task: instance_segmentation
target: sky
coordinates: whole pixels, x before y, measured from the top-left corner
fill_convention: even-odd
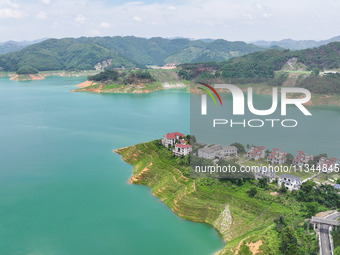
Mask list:
[[[168,38],[181,37],[197,39],[202,38],[218,38],[235,41],[279,40],[289,38],[300,40],[321,40],[340,35],[340,0],[204,0],[170,0],[156,1],[80,0],[0,0],[0,42],[11,40],[19,41],[46,38],[56,38],[90,36],[134,36],[150,38],[159,36]]]

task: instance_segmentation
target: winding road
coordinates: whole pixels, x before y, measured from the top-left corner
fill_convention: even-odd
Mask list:
[[[330,226],[325,224],[320,224],[320,230],[319,228],[320,234],[320,240],[321,248],[320,246],[321,254],[322,255],[332,255],[331,243],[330,236]],[[336,212],[326,217],[324,219],[335,220],[339,217],[340,217],[340,212]]]

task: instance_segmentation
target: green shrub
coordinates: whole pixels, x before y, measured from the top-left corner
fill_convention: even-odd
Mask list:
[[[16,72],[16,73],[20,75],[27,74],[37,74],[38,72],[38,70],[31,66],[27,65],[25,66],[23,66],[19,68]]]

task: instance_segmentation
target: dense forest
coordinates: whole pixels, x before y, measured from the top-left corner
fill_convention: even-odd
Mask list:
[[[91,76],[88,77],[88,80],[97,82],[101,82],[102,84],[106,84],[115,83],[124,85],[131,84],[144,84],[154,82],[156,81],[147,70],[138,70],[124,71],[120,71],[109,69],[98,74]]]
[[[309,71],[316,68],[320,70],[338,68],[340,67],[340,41],[316,48],[296,51],[270,49],[272,50],[251,53],[244,56],[233,58],[224,62],[214,62],[191,64],[181,64],[179,73],[183,78],[188,80],[197,79],[219,78],[228,79],[249,79],[249,81],[253,81],[270,78],[274,78],[275,72],[281,69],[287,62],[290,58],[297,58],[299,62],[305,65]]]
[[[28,46],[17,52],[8,53],[0,56],[0,70],[9,71],[17,71],[21,66],[30,65],[39,71],[56,70],[80,70],[93,69],[96,64],[110,59],[111,63],[111,67],[142,67],[148,65],[163,65],[167,63],[184,63],[208,61],[224,61],[230,58],[261,50],[264,49],[254,45],[241,42],[231,42],[223,40],[215,40],[211,42],[207,42],[200,40],[178,39],[165,39],[160,37],[148,39],[130,36],[126,37],[115,36],[117,37],[80,37],[82,38],[49,39],[39,43]]]

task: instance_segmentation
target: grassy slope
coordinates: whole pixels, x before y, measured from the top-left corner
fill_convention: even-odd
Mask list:
[[[240,186],[224,183],[216,183],[210,186],[202,184],[202,180],[194,180],[183,175],[185,171],[185,166],[177,164],[177,162],[165,148],[159,145],[159,141],[154,141],[116,150],[116,152],[122,155],[123,159],[134,166],[133,175],[130,180],[132,183],[145,185],[150,187],[154,195],[161,199],[164,203],[168,205],[176,215],[188,220],[207,223],[215,227],[226,242],[226,247],[219,253],[224,254],[234,254],[240,242],[248,238],[252,241],[260,240],[273,226],[273,220],[282,214],[289,218],[293,217],[300,221],[300,206],[295,202],[287,197],[277,197],[269,195],[269,191],[260,193],[257,198],[252,198],[248,196],[246,192],[253,184],[248,183],[244,185]],[[232,224],[222,225],[221,218],[217,220],[227,205],[229,207],[232,219]]]

